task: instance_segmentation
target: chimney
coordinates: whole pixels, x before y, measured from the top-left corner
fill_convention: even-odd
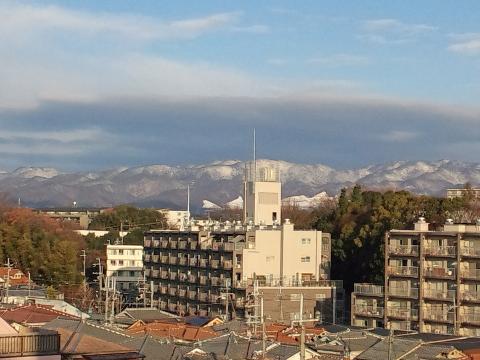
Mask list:
[[[417,231],[421,232],[425,232],[429,230],[429,223],[426,222],[424,217],[419,217],[417,221],[414,225],[414,230]]]

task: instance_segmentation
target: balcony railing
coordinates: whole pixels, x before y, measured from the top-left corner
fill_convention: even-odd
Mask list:
[[[168,264],[169,260],[169,257],[166,255],[162,255],[160,258],[161,261],[159,261],[163,264]]]
[[[418,256],[418,245],[397,245],[391,244],[388,246],[388,250],[390,254],[405,256]]]
[[[188,263],[188,259],[184,257],[180,257],[178,261],[179,265],[184,266],[186,266]]]
[[[169,277],[169,272],[167,271],[161,271],[160,274],[160,278],[163,279],[168,279]]]
[[[480,257],[480,248],[468,247],[461,247],[460,250],[460,252],[462,256],[473,257]]]
[[[145,254],[144,256],[144,260],[145,262],[149,262],[151,259],[151,255],[149,254]]]
[[[151,272],[152,277],[154,278],[158,278],[159,272],[159,270],[157,269],[152,269]]]
[[[152,260],[154,263],[158,263],[159,259],[159,255],[154,255],[156,254],[152,255]]]
[[[456,295],[456,291],[454,290],[444,290],[430,289],[426,288],[425,290],[424,288],[424,297],[428,298],[433,299],[439,300],[454,301]]]
[[[178,278],[178,274],[174,272],[171,272],[169,275],[170,280],[177,280]]]
[[[418,288],[411,288],[393,287],[389,287],[388,289],[388,293],[390,296],[403,297],[414,298],[418,298]]]
[[[200,276],[199,279],[199,283],[202,285],[207,285],[208,281],[208,277],[206,276]]]
[[[418,267],[410,266],[388,266],[388,272],[390,275],[397,276],[418,277]]]
[[[366,305],[356,304],[355,307],[355,314],[358,315],[372,317],[383,317],[384,315],[384,308],[370,305]]]
[[[191,300],[195,300],[197,299],[197,295],[196,291],[189,291],[188,294],[188,298]]]
[[[199,263],[200,267],[205,268],[208,266],[208,260],[206,259],[200,259],[200,262]]]
[[[185,289],[179,289],[178,292],[178,296],[181,297],[185,297],[187,293],[187,290]]]
[[[160,286],[159,289],[161,294],[167,294],[168,292],[168,287],[166,286]]]
[[[169,257],[169,264],[173,265],[177,264],[178,260],[178,258],[176,257]]]
[[[163,248],[168,248],[168,240],[164,240],[160,241],[160,247]]]
[[[151,247],[152,241],[151,239],[144,239],[144,247]]]
[[[461,300],[469,302],[479,302],[480,304],[480,291],[475,291],[463,290],[465,291],[461,291],[460,294]]]
[[[387,316],[390,317],[403,319],[410,320],[417,320],[418,318],[418,309],[405,308],[397,307],[388,307],[387,310]]]
[[[455,268],[451,268],[431,267],[427,267],[425,268],[424,269],[424,276],[429,277],[435,278],[439,278],[454,279],[455,277]]]
[[[478,325],[480,325],[480,312],[476,312],[470,311],[467,309],[460,317],[460,321],[463,323],[473,324]]]
[[[197,248],[198,242],[196,241],[191,241],[189,244],[190,251],[191,250],[196,250]]]
[[[443,257],[451,257],[456,255],[456,247],[454,246],[426,246],[424,249],[424,254],[428,256]]]
[[[423,315],[424,320],[433,321],[438,322],[453,323],[454,319],[454,312],[452,311],[448,312],[444,311],[432,311],[424,310]]]
[[[196,283],[197,281],[197,277],[194,275],[190,274],[188,277],[188,282],[192,283]]]
[[[480,280],[480,269],[463,269],[461,272],[461,276],[464,278],[478,280]]]
[[[210,263],[211,268],[218,269],[219,267],[220,261],[218,260],[211,260]]]
[[[195,258],[190,258],[189,261],[189,265],[192,266],[197,266],[197,259]]]
[[[211,285],[214,286],[218,286],[222,285],[221,283],[221,279],[217,277],[213,277],[209,280],[211,281]]]
[[[60,335],[57,333],[51,333],[47,334],[7,335],[0,336],[0,357],[5,357],[14,358],[28,356],[51,355],[60,354]]]
[[[226,269],[232,269],[233,265],[233,264],[232,260],[227,260],[223,262],[223,268]]]
[[[199,293],[198,296],[198,300],[203,302],[207,302],[208,298],[208,294],[206,293]]]
[[[169,295],[174,296],[178,295],[177,294],[177,288],[168,288],[170,289],[168,291]]]
[[[222,248],[221,246],[221,250],[222,250],[226,252],[231,252],[235,250],[235,244],[233,243],[223,243]]]
[[[370,284],[354,284],[354,291],[357,295],[372,296],[383,296],[384,292],[384,287],[382,286]]]
[[[177,249],[178,245],[178,242],[175,240],[171,240],[169,246],[170,244],[170,249]]]
[[[187,249],[187,242],[185,241],[179,241],[178,244],[178,249],[182,249],[183,250]]]
[[[171,312],[176,312],[177,306],[178,305],[174,303],[170,303],[169,305],[168,303],[168,310]]]

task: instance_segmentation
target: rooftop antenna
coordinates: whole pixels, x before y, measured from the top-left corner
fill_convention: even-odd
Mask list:
[[[256,163],[256,130],[254,127],[253,132],[253,159],[254,173],[254,177],[253,181],[256,181],[257,168]]]

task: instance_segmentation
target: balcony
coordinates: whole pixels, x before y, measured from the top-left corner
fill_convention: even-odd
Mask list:
[[[210,281],[212,286],[218,286],[222,285],[221,283],[221,279],[218,277],[211,277]]]
[[[190,241],[189,245],[189,249],[191,250],[195,250],[197,249],[198,243],[197,241]]]
[[[203,250],[207,250],[211,247],[209,243],[206,240],[205,242],[201,242],[200,245],[200,249]]]
[[[160,293],[164,295],[168,293],[168,287],[165,285],[163,285],[159,287]]]
[[[210,262],[210,264],[211,268],[216,269],[218,269],[220,264],[220,260],[218,260],[212,259]]]
[[[185,289],[179,289],[178,292],[178,296],[181,297],[185,297],[187,294],[187,290]]]
[[[454,301],[456,295],[456,291],[454,290],[444,290],[430,289],[426,288],[425,290],[424,288],[424,297],[427,298],[437,300],[450,301]]]
[[[191,300],[196,300],[197,298],[197,292],[195,291],[188,291],[188,298]]]
[[[160,301],[159,304],[158,303],[160,309],[162,310],[166,310],[168,306],[166,301]]]
[[[428,321],[446,323],[452,323],[453,325],[454,319],[454,312],[452,311],[448,312],[442,311],[432,311],[424,310],[423,316],[424,320]]]
[[[185,257],[180,257],[178,261],[178,264],[182,266],[186,266],[188,263],[188,259]]]
[[[424,250],[424,254],[427,256],[436,257],[455,257],[456,255],[456,247],[454,246],[425,246]]]
[[[177,294],[177,288],[169,288],[168,293],[171,296],[176,296]]]
[[[150,262],[151,258],[151,255],[149,254],[145,254],[144,257],[144,262]]]
[[[161,271],[160,274],[160,278],[165,280],[168,279],[169,279],[169,275],[168,271]]]
[[[465,313],[464,313],[460,316],[460,320],[462,323],[469,324],[473,325],[480,326],[480,312],[476,312],[466,309]]]
[[[444,279],[455,279],[455,268],[445,268],[437,267],[439,268],[431,267],[427,267],[425,268],[424,269],[424,276],[426,277]]]
[[[17,358],[21,358],[29,356],[36,358],[41,356],[56,355],[60,355],[60,334],[53,332],[39,334],[33,333],[29,334],[5,335],[0,336],[0,357]]]
[[[405,308],[397,307],[388,307],[387,310],[387,316],[393,318],[400,319],[411,320],[415,321],[418,320],[418,309]]]
[[[159,270],[157,269],[152,269],[151,272],[152,277],[154,278],[158,278],[159,274]]]
[[[463,257],[467,257],[480,258],[480,248],[466,247],[461,247],[460,249],[460,253]]]
[[[223,243],[221,249],[222,251],[227,252],[233,252],[235,249],[235,244],[233,243]]]
[[[212,303],[220,303],[221,299],[220,298],[220,294],[210,294],[209,297],[209,302]]]
[[[408,266],[388,266],[388,271],[389,275],[393,276],[404,277],[418,277],[418,267]]]
[[[168,264],[169,261],[169,257],[166,255],[162,255],[160,258],[160,263],[164,264]]]
[[[235,300],[235,305],[236,309],[241,309],[245,307],[245,300],[244,298],[240,298]]]
[[[382,297],[384,294],[384,287],[382,286],[370,284],[354,284],[354,292],[356,295]]]
[[[460,294],[461,300],[467,302],[480,303],[480,291],[475,291],[463,290],[465,291],[461,291]]]
[[[190,274],[188,277],[188,282],[191,283],[196,283],[197,281],[197,276]]]
[[[170,256],[169,259],[168,263],[171,265],[176,265],[178,261],[178,258],[176,257]]]
[[[208,277],[206,276],[199,276],[199,283],[202,285],[207,285],[208,281]]]
[[[398,245],[390,244],[388,247],[388,251],[391,255],[404,256],[418,256],[418,245]]]
[[[152,247],[157,248],[159,247],[160,243],[160,241],[155,239],[155,240],[152,241]]]
[[[175,303],[172,303],[168,304],[168,310],[171,312],[176,312],[177,306],[177,304]]]
[[[180,273],[179,273],[178,277],[179,281],[187,281],[188,279],[188,274],[182,272]]]
[[[195,258],[190,258],[189,261],[189,266],[195,267],[196,265],[197,267],[197,259]]]
[[[464,269],[461,271],[461,275],[464,279],[475,280],[480,280],[480,269]]]
[[[198,300],[202,302],[207,302],[208,300],[208,294],[206,293],[199,293],[198,296]]]
[[[146,277],[150,277],[151,275],[151,269],[147,268],[145,268],[144,271]]]
[[[383,318],[384,314],[384,308],[370,305],[366,305],[356,304],[354,309],[355,315],[363,316],[366,317],[370,317]]]
[[[199,264],[200,267],[205,268],[208,266],[208,259],[200,259]]]
[[[160,247],[164,249],[168,248],[168,240],[164,240],[160,241]]]
[[[178,278],[178,274],[174,272],[171,272],[169,275],[169,279],[172,280],[177,280]]]
[[[177,240],[171,240],[169,244],[170,249],[177,249],[178,245],[178,244]]]
[[[153,259],[151,260],[155,263],[158,263],[159,259],[159,255],[157,255],[153,254],[151,258]]]
[[[223,268],[229,270],[233,268],[233,264],[232,260],[227,260],[223,262]]]
[[[411,288],[393,287],[389,287],[388,290],[388,295],[393,297],[414,298],[418,298],[418,288]]]
[[[183,250],[187,249],[187,241],[181,240],[183,241],[179,241],[178,244],[178,249],[182,249]]]
[[[214,242],[213,244],[212,242],[212,247],[211,247],[213,251],[219,251],[222,245],[222,244],[218,242]]]
[[[144,239],[144,247],[151,247],[152,241],[151,239]]]

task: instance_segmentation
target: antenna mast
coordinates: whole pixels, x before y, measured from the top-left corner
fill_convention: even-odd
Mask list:
[[[257,168],[256,163],[256,130],[254,127],[253,132],[253,156],[254,176],[253,181],[256,181]]]

